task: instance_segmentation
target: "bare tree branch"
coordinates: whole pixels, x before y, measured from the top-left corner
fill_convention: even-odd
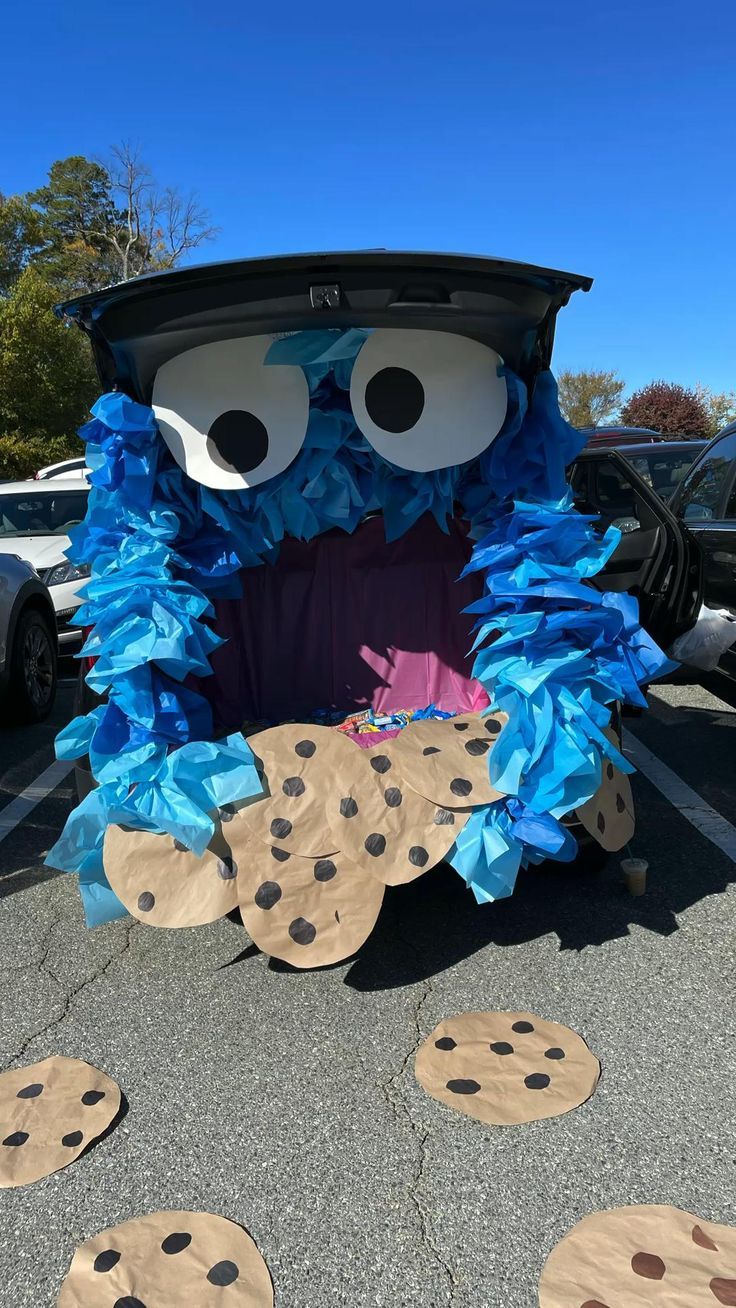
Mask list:
[[[114,215],[107,227],[84,232],[85,237],[106,244],[117,256],[122,281],[152,270],[174,268],[189,251],[216,237],[217,230],[209,221],[209,214],[199,203],[195,195],[184,196],[172,187],[158,191],[150,169],[142,159],[139,147],[125,141],[112,148],[110,160],[106,165],[114,206]]]

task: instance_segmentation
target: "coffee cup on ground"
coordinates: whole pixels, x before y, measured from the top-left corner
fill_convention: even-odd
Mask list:
[[[621,861],[621,867],[627,889],[632,896],[642,896],[646,890],[646,881],[648,866],[647,860],[636,858],[628,858]]]

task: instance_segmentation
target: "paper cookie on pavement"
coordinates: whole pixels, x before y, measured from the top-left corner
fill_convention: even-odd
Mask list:
[[[403,729],[392,743],[395,762],[405,780],[416,792],[435,803],[446,807],[487,805],[503,797],[491,783],[489,773],[489,754],[507,719],[505,714],[464,714],[448,720],[431,720],[413,722]]]
[[[260,843],[237,818],[232,825],[232,847],[240,868],[238,883],[240,910],[244,925],[255,944],[264,952],[300,968],[319,967],[339,962],[355,953],[371,933],[378,917],[384,896],[384,886],[368,872],[354,864],[341,852],[317,859],[309,859]]]
[[[717,1225],[673,1207],[644,1205],[624,1207],[587,1215],[553,1249],[543,1270],[539,1286],[539,1308],[664,1308],[668,1305],[681,1305],[685,1308],[716,1308],[720,1305],[736,1306],[736,1228]]]
[[[254,835],[265,843],[274,844],[291,853],[309,857],[317,857],[335,852],[335,846],[327,820],[325,804],[338,785],[340,775],[359,748],[342,734],[327,727],[302,724],[286,724],[257,733],[248,740],[269,794],[242,809],[242,817]]]
[[[397,885],[411,881],[437,864],[446,856],[469,817],[471,810],[457,811],[443,808],[422,797],[406,783],[395,763],[395,743],[392,739],[373,749],[356,749],[334,785],[327,806],[327,813],[336,846],[386,885]]]
[[[431,1096],[463,1113],[493,1125],[514,1125],[561,1115],[585,1102],[593,1094],[600,1076],[600,1063],[582,1038],[567,1027],[526,1012],[485,1012],[464,1014],[441,1022],[417,1052],[415,1070],[419,1082]]]
[[[268,1269],[253,1240],[242,1227],[223,1217],[201,1212],[165,1211],[130,1220],[92,1237],[77,1249],[57,1301],[57,1308],[90,1308],[97,1305],[113,1308],[181,1308],[182,1303],[197,1308],[273,1308],[273,1289]]]
[[[121,1093],[117,1084],[103,1072],[81,1060],[58,1056],[52,1056],[40,1062],[0,1073],[0,1187],[20,1186],[36,1181],[61,1169],[77,1158],[89,1145],[109,1128],[120,1109]]]
[[[172,928],[204,925],[219,919],[237,907],[236,867],[225,839],[219,829],[202,857],[197,856],[169,835],[161,835],[111,826],[106,829],[103,856],[105,872],[114,892],[132,915],[147,925]]]

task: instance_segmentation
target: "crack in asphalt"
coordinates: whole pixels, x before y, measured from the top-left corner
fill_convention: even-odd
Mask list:
[[[7,1070],[24,1058],[30,1046],[38,1039],[62,1024],[71,1011],[74,1000],[89,986],[106,975],[110,967],[127,953],[130,947],[133,931],[137,925],[135,919],[125,924],[125,934],[122,947],[112,952],[103,964],[78,984],[64,994],[60,1011],[50,1021],[27,1036],[19,1050],[13,1054],[3,1067],[2,1072]],[[42,953],[41,957],[24,966],[33,968],[38,972],[44,972],[53,979],[56,984],[63,986],[62,982],[48,966],[47,961],[50,951],[54,929],[62,919],[59,915],[48,927],[41,942]]]
[[[61,915],[59,914],[53,918],[44,932],[39,943],[40,956],[16,965],[5,965],[0,968],[0,976],[9,977],[17,973],[33,970],[40,972],[45,971],[57,984],[62,984],[46,965],[51,949],[51,944],[55,928],[61,920]]]
[[[400,1087],[410,1065],[425,1037],[422,1030],[421,1015],[425,1004],[433,992],[432,979],[428,978],[420,995],[417,1000],[412,1014],[415,1030],[414,1044],[405,1057],[399,1070],[391,1075],[386,1083],[379,1083],[379,1088],[399,1124],[408,1124],[417,1142],[417,1163],[411,1180],[410,1195],[417,1213],[421,1243],[447,1281],[447,1305],[453,1305],[459,1281],[455,1272],[432,1233],[430,1212],[422,1201],[419,1191],[424,1178],[429,1156],[427,1143],[430,1136],[430,1130],[416,1121],[410,1109],[408,1100]]]

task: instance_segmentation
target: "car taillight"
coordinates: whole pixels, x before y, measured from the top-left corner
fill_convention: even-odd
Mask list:
[[[95,657],[84,655],[81,660],[82,672],[85,677],[94,665],[96,661]],[[83,635],[83,644],[85,644],[93,629],[92,627],[86,627],[82,629]]]

